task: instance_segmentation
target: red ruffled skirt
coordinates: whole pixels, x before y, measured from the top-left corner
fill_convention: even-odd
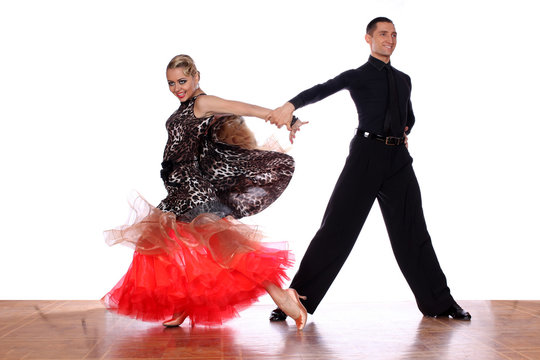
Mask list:
[[[161,321],[171,317],[175,313],[186,312],[193,324],[215,325],[237,316],[239,311],[249,306],[265,293],[264,282],[271,282],[281,287],[287,278],[285,270],[292,266],[293,258],[285,243],[262,243],[260,232],[253,228],[229,217],[220,218],[212,214],[202,214],[189,223],[177,221],[173,213],[160,211],[140,197],[134,205],[135,217],[130,225],[104,232],[108,244],[125,243],[135,248],[133,260],[126,274],[102,299],[106,307],[121,314],[147,321]]]

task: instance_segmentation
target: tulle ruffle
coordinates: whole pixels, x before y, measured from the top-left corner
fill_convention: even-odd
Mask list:
[[[134,215],[129,224],[117,229],[104,232],[108,244],[125,243],[135,250],[132,262],[126,274],[102,300],[108,308],[121,314],[148,321],[159,321],[169,318],[175,313],[187,312],[192,323],[210,325],[219,324],[238,315],[239,311],[255,302],[265,291],[263,285],[267,281],[282,286],[287,277],[285,270],[292,265],[292,255],[287,249],[287,243],[263,243],[261,233],[255,229],[229,217],[220,218],[212,214],[201,214],[190,222],[178,221],[173,213],[160,211],[140,197],[133,204]]]

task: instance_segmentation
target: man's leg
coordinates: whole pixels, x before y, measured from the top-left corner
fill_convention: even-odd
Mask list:
[[[422,208],[420,189],[412,167],[412,160],[408,154],[407,150],[403,148],[396,152],[396,156],[393,160],[393,171],[384,183],[378,195],[378,199],[389,235],[394,253],[399,266],[414,294],[419,308],[423,314],[433,316],[442,314],[456,304],[450,293],[445,276],[440,266],[431,241],[426,225]]]
[[[302,301],[309,313],[313,313],[328,290],[347,258],[353,247],[363,225],[375,200],[382,176],[380,163],[377,159],[378,153],[372,140],[354,138],[351,144],[351,152],[335,187],[326,209],[321,226],[309,246],[302,260],[297,273],[293,279],[290,287],[296,289],[300,295],[304,295],[308,298]]]

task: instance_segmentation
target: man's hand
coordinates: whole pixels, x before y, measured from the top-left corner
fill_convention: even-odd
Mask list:
[[[291,126],[289,137],[290,142],[293,144],[296,134],[297,131],[300,131],[300,127],[310,122],[304,122],[299,119],[298,118],[292,127]]]
[[[405,137],[404,143],[407,149],[408,149],[408,137],[406,133],[408,131],[409,127],[406,126],[404,130],[404,139]]]
[[[295,109],[293,104],[287,101],[283,106],[279,107],[272,111],[267,115],[266,120],[270,122],[280,128],[285,124],[287,128],[290,132],[292,130],[290,126],[292,119],[292,115]]]

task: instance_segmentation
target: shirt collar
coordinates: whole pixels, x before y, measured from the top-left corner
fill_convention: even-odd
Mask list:
[[[369,63],[374,66],[377,70],[381,71],[386,65],[391,66],[390,60],[388,63],[384,63],[384,62],[370,55],[368,60],[368,64]]]

